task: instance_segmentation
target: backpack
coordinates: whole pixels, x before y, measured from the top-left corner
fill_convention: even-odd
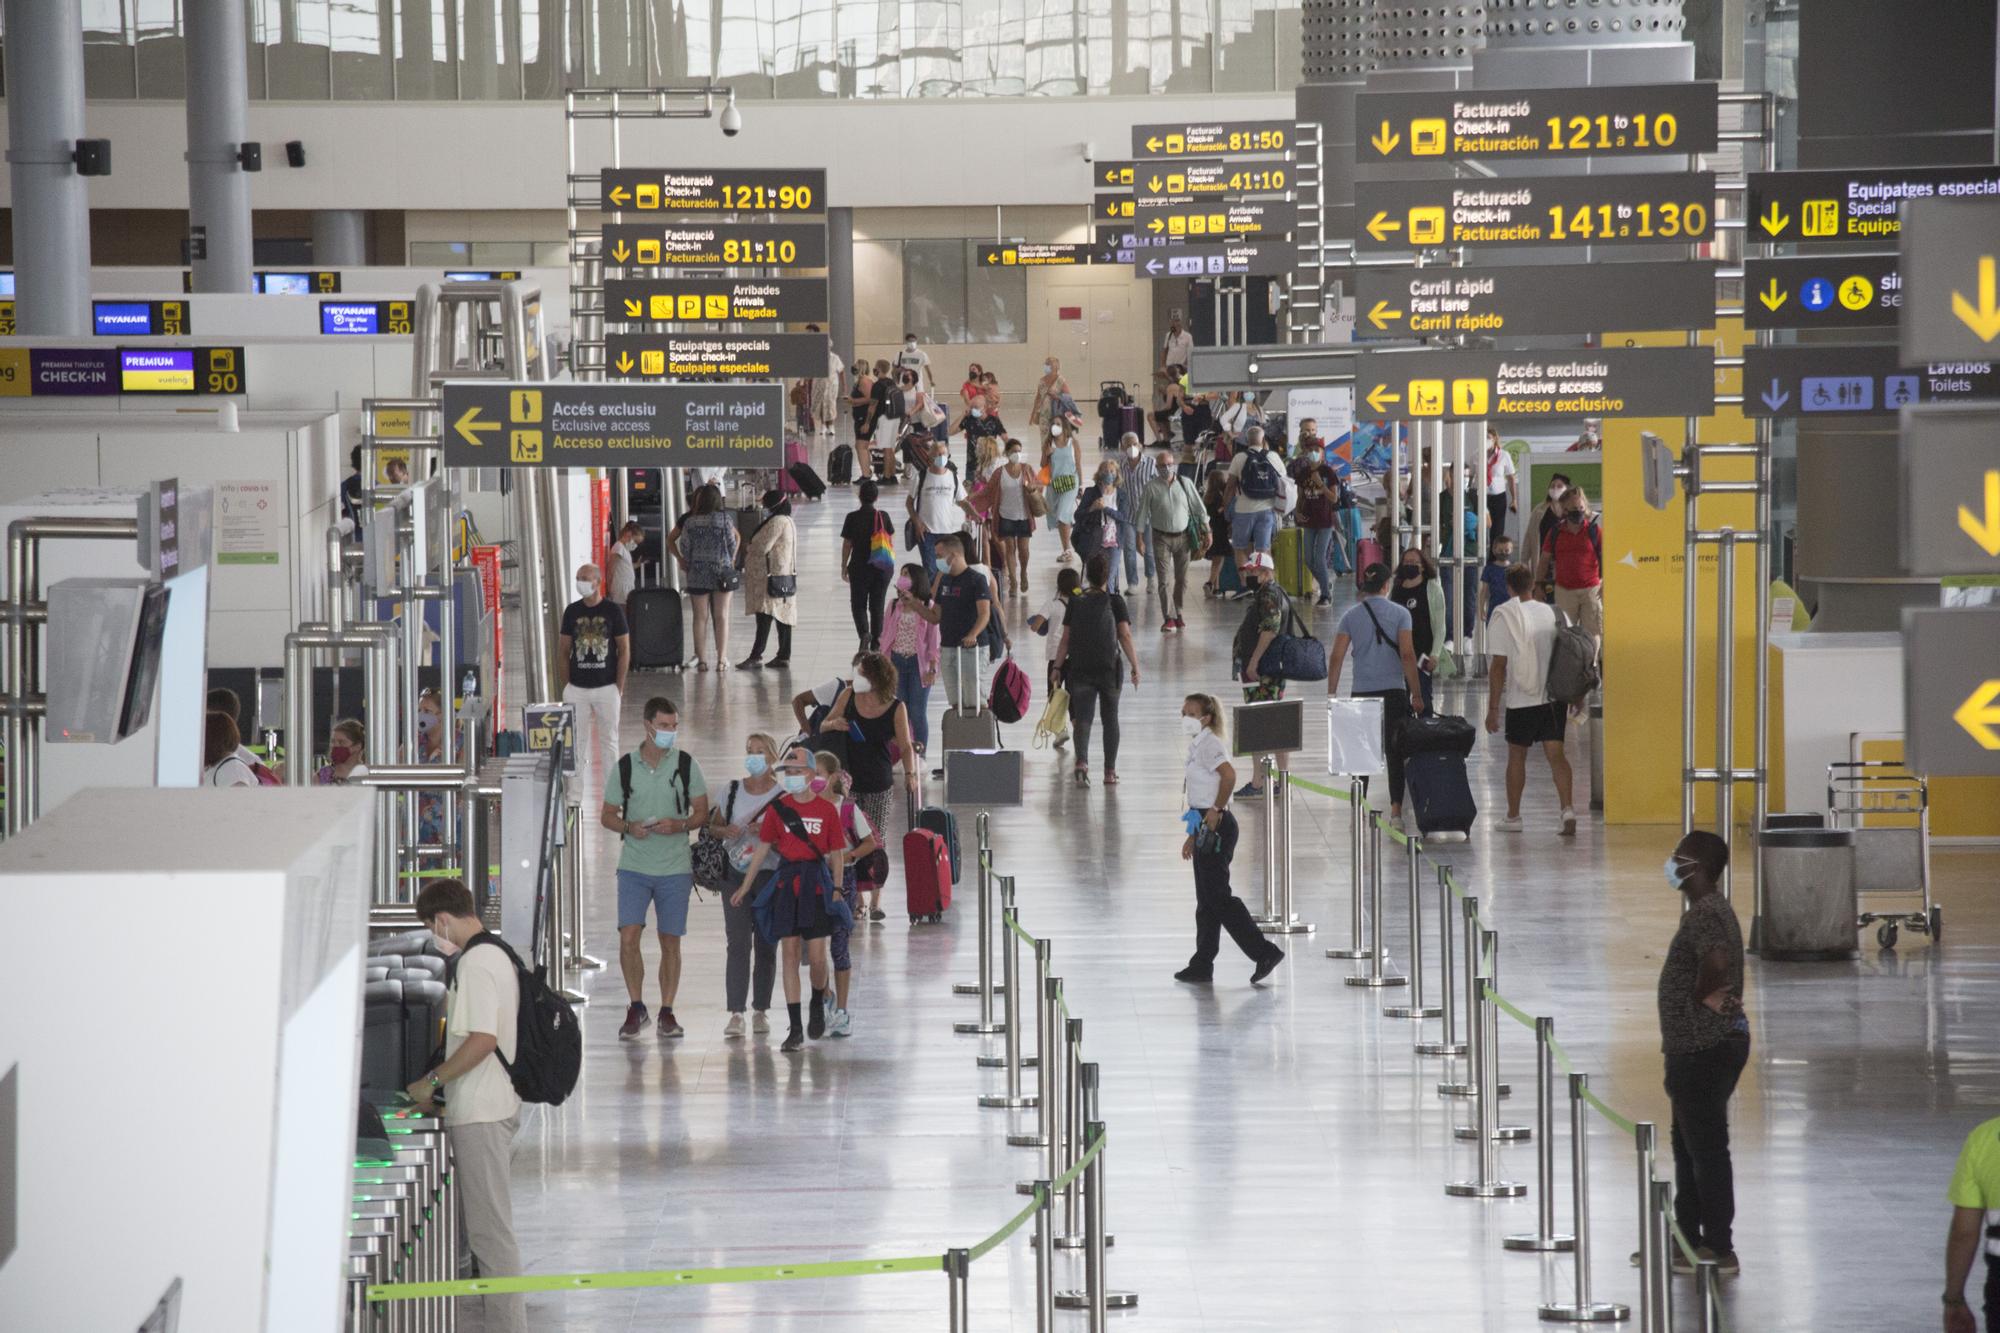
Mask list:
[[[1596,643],[1592,636],[1574,621],[1558,612],[1559,619],[1547,677],[1547,691],[1552,701],[1570,705],[1583,702],[1600,682],[1596,666]]]
[[[1246,599],[1246,611],[1232,642],[1232,663],[1235,675],[1240,678],[1249,662],[1250,655],[1262,633],[1260,625],[1263,598],[1268,595],[1277,597],[1281,614],[1289,618],[1293,613],[1289,597],[1274,579],[1267,578],[1257,593]]]
[[[989,701],[989,708],[1001,724],[1021,721],[1031,704],[1031,684],[1025,672],[1009,656],[1001,662],[994,675]]]
[[[573,1008],[546,983],[541,972],[527,969],[513,949],[499,936],[484,931],[466,943],[467,951],[483,943],[500,947],[513,964],[519,989],[515,1061],[499,1057],[519,1097],[526,1102],[560,1105],[574,1089],[580,1073],[582,1050],[580,1025]]]
[[[1266,450],[1247,450],[1238,480],[1240,494],[1252,499],[1273,500],[1279,498],[1282,488],[1281,474]]]
[[[620,803],[620,813],[621,821],[627,820],[632,788],[633,768],[632,754],[628,752],[620,756],[618,763],[618,771],[623,797]],[[691,757],[683,750],[678,750],[679,761],[673,781],[679,782],[682,802],[691,812],[691,799],[689,795],[692,765]]]

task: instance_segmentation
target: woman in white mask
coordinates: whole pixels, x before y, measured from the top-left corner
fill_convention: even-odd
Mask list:
[[[1006,595],[1019,595],[1028,588],[1028,554],[1034,527],[1034,496],[1042,490],[1036,471],[1026,463],[1022,443],[1010,438],[1005,443],[1004,462],[989,476],[981,496],[976,498],[975,506],[995,514],[994,532],[999,566],[997,572],[1000,583],[1007,585]]]
[[[1203,985],[1213,980],[1213,967],[1224,928],[1255,965],[1250,981],[1260,983],[1286,956],[1282,949],[1262,935],[1245,904],[1232,892],[1229,868],[1238,838],[1237,822],[1228,809],[1236,777],[1222,733],[1223,723],[1218,700],[1206,694],[1189,694],[1184,700],[1179,724],[1190,742],[1184,771],[1185,797],[1183,859],[1192,862],[1196,895],[1196,948],[1187,966],[1175,974],[1176,981]]]
[[[1044,428],[1060,417],[1059,400],[1070,396],[1070,390],[1062,374],[1059,357],[1049,356],[1042,366],[1030,417],[1031,424]]]

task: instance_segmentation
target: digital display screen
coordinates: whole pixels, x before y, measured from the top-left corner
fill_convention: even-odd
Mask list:
[[[380,333],[380,307],[374,302],[344,302],[322,301],[320,305],[321,331],[323,335],[372,335]]]
[[[120,348],[120,390],[129,393],[195,393],[195,353],[193,349],[132,350]]]
[[[310,274],[272,272],[257,274],[258,289],[265,294],[308,295],[313,291]]]
[[[453,271],[448,270],[442,275],[446,282],[473,281],[509,281],[518,280],[521,275],[519,270],[499,270],[473,271],[469,270]]]
[[[15,284],[16,279],[14,271],[0,271],[0,296],[11,298],[16,295]]]
[[[97,336],[144,336],[153,333],[152,307],[147,302],[93,302],[93,326]]]

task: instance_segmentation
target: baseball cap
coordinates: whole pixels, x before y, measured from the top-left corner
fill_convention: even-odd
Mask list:
[[[1244,568],[1258,568],[1268,570],[1275,570],[1274,562],[1270,553],[1263,551],[1251,551],[1243,557],[1241,563]]]

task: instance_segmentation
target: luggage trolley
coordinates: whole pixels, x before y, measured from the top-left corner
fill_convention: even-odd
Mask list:
[[[1922,902],[1919,910],[1886,912],[1862,911],[1857,918],[1857,930],[1877,923],[1877,940],[1882,949],[1894,948],[1900,927],[1926,934],[1934,945],[1941,939],[1942,910],[1932,902],[1929,868],[1928,790],[1926,779],[1912,773],[1898,760],[1858,760],[1829,763],[1827,793],[1829,825],[1855,830],[1855,886],[1857,895],[1917,895]]]

